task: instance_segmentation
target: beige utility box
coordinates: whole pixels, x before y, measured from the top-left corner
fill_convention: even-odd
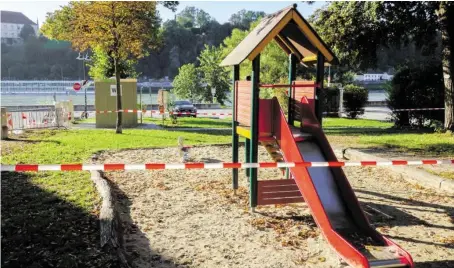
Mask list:
[[[115,79],[108,79],[104,80],[95,81],[95,107],[96,111],[113,111],[117,110],[117,92]],[[120,81],[122,104],[122,109],[137,109],[137,79],[123,79]],[[96,128],[116,128],[117,113],[96,113]],[[137,113],[123,113],[122,127],[127,128],[136,127],[138,124]]]
[[[6,108],[1,108],[1,139],[3,140],[8,138],[8,134],[7,117],[7,112]]]

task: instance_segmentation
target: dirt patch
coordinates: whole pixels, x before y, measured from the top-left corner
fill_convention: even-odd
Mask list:
[[[247,182],[244,171],[240,170],[240,188],[236,197],[231,194],[231,170],[208,169],[204,170],[175,170],[110,172],[105,175],[114,183],[115,191],[120,200],[122,222],[125,229],[125,246],[134,267],[330,267],[341,266],[337,256],[324,241],[305,204],[259,207],[254,215],[249,212]],[[414,185],[387,173],[385,169],[367,167],[355,168],[344,168],[372,224],[411,253],[419,267],[451,267],[454,263],[454,201],[453,197]],[[129,163],[162,162],[173,163],[181,161],[175,148],[107,152],[99,157],[98,162],[125,162]],[[214,162],[231,161],[231,146],[192,147],[190,154],[193,161]],[[260,169],[259,179],[277,179],[283,175],[278,169]],[[270,159],[264,149],[260,148],[259,159],[265,161]],[[240,149],[240,161],[244,160],[244,150]]]

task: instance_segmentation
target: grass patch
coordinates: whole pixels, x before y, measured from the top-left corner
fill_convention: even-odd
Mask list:
[[[323,127],[326,128],[342,127],[345,128],[351,127],[360,128],[377,128],[381,129],[385,128],[389,128],[393,127],[394,124],[391,122],[380,121],[376,120],[364,119],[357,119],[337,118],[323,118]]]
[[[429,129],[418,130],[412,129],[401,129],[393,128],[393,123],[374,120],[337,118],[327,118],[323,120],[323,128],[329,140],[333,143],[345,146],[371,148],[391,149],[404,152],[409,152],[421,155],[427,154],[451,157],[454,156],[454,135],[447,133],[435,133]]]
[[[143,123],[152,123],[165,128],[230,128],[232,125],[232,118],[224,118],[220,119],[204,117],[193,118],[191,117],[178,117],[177,124],[173,124],[171,120],[168,117],[164,122],[161,118],[157,118],[143,117]],[[76,124],[79,123],[95,123],[97,119],[93,118],[89,118],[87,119],[77,120]],[[140,123],[140,117],[139,120]]]
[[[110,264],[117,261],[112,255],[99,249],[99,229],[97,218],[100,200],[87,172],[54,172],[18,173],[4,172],[2,176],[2,246],[9,249],[2,258],[2,267],[27,267],[37,265],[44,267],[118,267]],[[187,145],[225,143],[231,140],[230,134],[220,131],[212,131],[201,133],[176,131],[124,129],[123,134],[115,134],[114,130],[43,130],[28,132],[1,143],[3,164],[33,163],[40,164],[52,164],[86,162],[95,152],[102,150],[171,146],[176,146],[178,137],[183,136]]]
[[[144,123],[153,123],[163,127],[170,128],[176,128],[174,127],[183,128],[181,127],[188,128],[231,128],[232,124],[232,118],[224,118],[220,119],[212,118],[200,117],[196,118],[186,117],[179,117],[177,120],[177,124],[173,124],[171,120],[167,118],[164,122],[159,118],[151,118],[147,117],[142,119]]]

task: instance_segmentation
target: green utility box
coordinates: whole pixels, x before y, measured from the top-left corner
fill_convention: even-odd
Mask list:
[[[96,111],[117,111],[117,96],[116,83],[115,79],[107,79],[103,80],[95,81],[95,107]],[[137,109],[137,79],[123,79],[120,81],[122,104],[122,109]],[[96,113],[96,128],[116,128],[117,113],[113,112],[111,113]],[[137,113],[123,113],[122,127],[129,128],[136,127],[138,124]]]

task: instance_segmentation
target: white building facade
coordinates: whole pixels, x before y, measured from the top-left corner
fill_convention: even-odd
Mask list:
[[[380,74],[378,73],[371,73],[359,74],[355,75],[355,81],[384,81],[382,80],[388,81],[392,80],[393,76],[394,75],[390,75],[385,72],[385,73]]]
[[[15,44],[21,42],[20,35],[22,28],[26,25],[30,25],[34,30],[36,35],[38,35],[38,24],[32,21],[27,17],[23,14],[19,12],[7,11],[2,10],[0,15],[1,23],[1,42],[8,44]]]

